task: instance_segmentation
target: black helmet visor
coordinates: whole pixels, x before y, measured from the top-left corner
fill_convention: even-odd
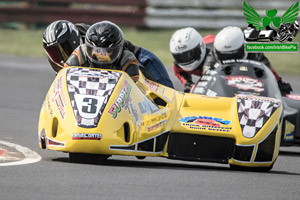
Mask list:
[[[196,47],[190,50],[180,53],[174,53],[172,54],[174,59],[178,64],[183,65],[187,65],[193,63],[195,61],[200,59],[202,51],[201,53],[200,43]]]
[[[45,48],[45,50],[49,58],[54,62],[60,64],[64,64],[62,63],[66,62],[66,61],[73,51],[74,50],[68,42],[67,41],[60,44],[51,46]]]

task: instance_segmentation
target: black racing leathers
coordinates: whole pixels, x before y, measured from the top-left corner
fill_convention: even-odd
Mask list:
[[[86,46],[87,45],[83,44],[79,46],[78,46],[71,55],[66,62],[64,66],[64,67],[73,66],[78,66],[93,67],[107,69],[119,70],[124,71],[136,82],[139,78],[139,67],[138,62],[136,58],[133,53],[127,50],[123,49],[122,53],[119,59],[114,63],[110,65],[97,66],[93,66],[93,64],[89,62],[89,61],[86,54]]]

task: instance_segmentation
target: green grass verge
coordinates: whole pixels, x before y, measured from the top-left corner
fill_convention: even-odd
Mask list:
[[[42,43],[42,37],[43,29],[33,30],[20,30],[4,29],[0,29],[0,53],[5,54],[19,55],[24,56],[41,57],[46,56],[43,50]],[[125,34],[125,38],[131,41],[135,44],[146,48],[152,51],[161,59],[165,66],[170,66],[172,62],[172,57],[169,51],[169,41],[172,34],[174,33],[175,29],[171,30],[139,30],[132,28],[122,28]],[[300,75],[300,53],[266,53],[276,71],[280,74],[291,74]],[[199,30],[202,36],[209,34],[216,34],[217,31],[205,31]],[[294,40],[294,42],[300,42],[300,32]]]

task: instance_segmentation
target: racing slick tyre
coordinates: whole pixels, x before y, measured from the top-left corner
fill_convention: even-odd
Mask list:
[[[274,162],[271,166],[267,167],[248,167],[233,165],[231,163],[230,168],[231,169],[237,171],[244,171],[259,172],[268,172],[273,168]]]
[[[142,160],[146,158],[146,156],[136,156],[137,159]]]
[[[91,164],[100,164],[106,161],[108,157],[111,157],[108,155],[90,154],[78,153],[69,153],[69,158],[70,162],[74,163]]]

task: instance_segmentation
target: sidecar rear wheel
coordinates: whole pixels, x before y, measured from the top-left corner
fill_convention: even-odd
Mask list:
[[[267,167],[246,167],[234,165],[231,164],[230,167],[232,170],[239,171],[243,171],[258,172],[268,172],[273,168],[274,162],[271,166]]]
[[[146,156],[136,156],[137,159],[142,160],[146,158]]]
[[[78,153],[69,153],[69,158],[70,162],[74,163],[91,164],[100,164],[104,162],[108,159],[109,155],[89,154],[79,153]]]

